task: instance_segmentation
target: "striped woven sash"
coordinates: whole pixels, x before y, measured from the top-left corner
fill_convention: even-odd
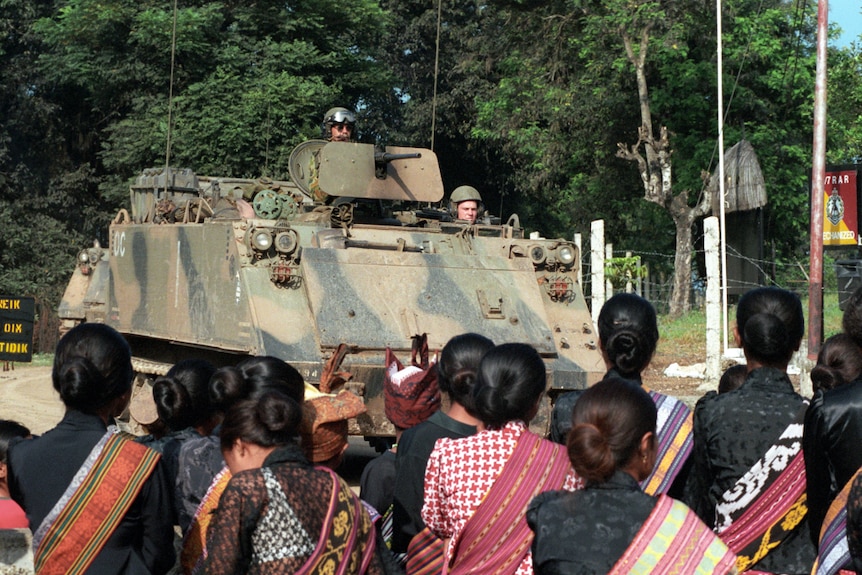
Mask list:
[[[737,566],[740,572],[746,571],[777,547],[805,520],[807,512],[806,482],[802,444],[803,420],[808,403],[804,402],[794,419],[761,459],[726,492],[722,495],[722,499],[716,506],[716,530],[724,541],[738,556]]]
[[[322,467],[316,467],[320,471],[329,472],[333,482],[328,513],[321,531],[320,538],[312,554],[303,566],[294,575],[349,575],[366,573],[374,555],[376,540],[376,532],[369,515],[365,510],[361,501],[335,472]]]
[[[428,527],[424,527],[419,533],[412,538],[408,546],[406,571],[411,575],[439,575],[443,570],[444,564],[445,544],[443,540],[438,538]]]
[[[98,442],[74,477],[66,491],[36,531],[33,540],[35,570],[40,575],[66,574],[71,575],[83,573],[93,562],[132,504],[161,457],[158,453],[119,434],[112,427]]]
[[[214,478],[211,484],[198,507],[183,541],[180,559],[180,565],[184,575],[191,575],[203,572],[204,562],[207,556],[206,549],[206,533],[213,516],[213,512],[218,506],[220,498],[232,476],[228,468],[224,467]]]
[[[662,494],[667,492],[692,451],[693,447],[693,416],[691,410],[682,402],[675,398],[647,390],[656,405],[658,414],[656,436],[658,440],[656,463],[652,472],[640,485],[643,491],[650,495]]]
[[[562,488],[571,465],[563,447],[543,439],[526,430],[519,439],[513,452],[497,479],[487,493],[474,514],[468,521],[457,540],[453,540],[453,563],[448,572],[454,575],[474,573],[501,575],[515,572],[528,552],[534,536],[525,520],[526,509],[530,501],[541,492]]]
[[[608,575],[691,574],[705,575],[709,574],[724,575],[732,571],[737,558],[728,548],[687,506],[665,495],[661,495],[656,506],[622,556],[612,568]]]
[[[843,568],[848,567],[851,560],[847,535],[847,502],[850,490],[856,477],[862,473],[860,468],[848,481],[831,504],[824,519],[819,536],[818,555],[811,573],[815,575],[833,575],[843,571]]]

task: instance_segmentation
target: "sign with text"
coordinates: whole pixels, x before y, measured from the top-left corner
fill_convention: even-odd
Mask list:
[[[824,186],[824,213],[823,246],[849,246],[860,245],[857,205],[857,170],[840,170],[826,171]]]
[[[0,296],[0,360],[7,361],[30,362],[32,358],[32,346],[35,311],[35,300],[31,297],[20,297]]]

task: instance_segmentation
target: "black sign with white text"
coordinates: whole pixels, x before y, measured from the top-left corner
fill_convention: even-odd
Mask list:
[[[35,300],[31,297],[18,297],[0,296],[0,361],[30,362],[32,358],[33,333],[35,313]]]

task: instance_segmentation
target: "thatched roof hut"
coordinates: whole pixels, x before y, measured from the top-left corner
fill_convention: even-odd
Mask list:
[[[725,188],[726,196],[725,213],[751,210],[765,206],[767,202],[766,190],[762,172],[753,146],[746,140],[742,140],[725,152]],[[713,198],[713,215],[719,215],[718,192],[718,169],[711,176],[710,185],[715,191]]]

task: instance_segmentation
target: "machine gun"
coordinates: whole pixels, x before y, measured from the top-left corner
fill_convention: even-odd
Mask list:
[[[396,160],[421,158],[422,154],[418,152],[414,153],[394,153],[378,151],[375,151],[374,155],[375,169],[375,176],[379,179],[385,179],[387,176],[387,164]]]

